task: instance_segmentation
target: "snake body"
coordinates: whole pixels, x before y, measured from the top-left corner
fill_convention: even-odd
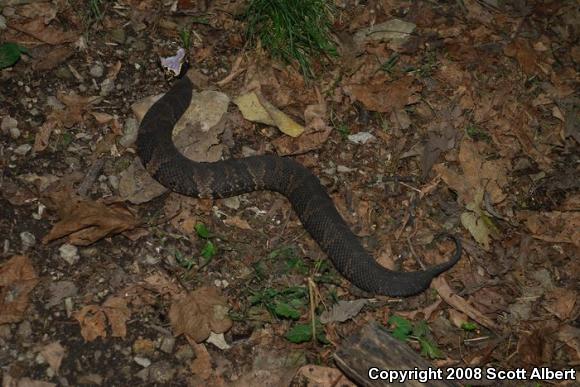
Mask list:
[[[360,289],[377,295],[406,296],[417,294],[428,288],[432,279],[453,266],[461,257],[461,245],[455,237],[455,253],[450,260],[422,271],[407,272],[391,271],[378,264],[364,248],[336,209],[326,190],[318,179],[311,171],[291,158],[267,155],[222,160],[215,162],[195,162],[182,155],[175,146],[172,139],[173,127],[186,110],[191,102],[193,86],[191,80],[185,75],[174,83],[170,90],[149,109],[141,122],[137,139],[137,153],[147,171],[160,183],[171,190],[184,195],[201,198],[224,198],[254,191],[267,190],[278,192],[286,196],[304,227],[327,255],[341,274]]]

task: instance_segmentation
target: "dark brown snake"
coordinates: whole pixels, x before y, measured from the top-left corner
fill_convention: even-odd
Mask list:
[[[448,235],[455,243],[455,252],[450,260],[422,271],[408,272],[391,271],[379,265],[371,255],[367,253],[357,238],[337,211],[331,199],[317,177],[305,167],[292,159],[273,155],[264,155],[206,163],[193,161],[180,154],[172,140],[172,129],[191,103],[193,85],[187,75],[177,80],[168,92],[149,109],[140,125],[137,141],[137,153],[148,172],[160,183],[171,190],[184,195],[201,198],[223,198],[260,190],[268,190],[278,192],[286,196],[305,228],[328,256],[341,274],[360,289],[379,295],[400,296],[410,296],[421,292],[428,288],[432,279],[453,266],[461,258],[461,245],[456,237]]]

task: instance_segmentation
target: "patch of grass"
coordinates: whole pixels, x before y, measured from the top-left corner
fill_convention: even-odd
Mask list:
[[[103,16],[103,0],[89,0],[88,3],[88,11],[89,17],[93,20],[101,20]]]
[[[474,140],[479,141],[479,140],[488,141],[491,139],[490,135],[482,129],[477,126],[478,125],[473,124],[469,124],[466,128],[466,132],[468,136]]]
[[[275,58],[291,64],[297,62],[300,69],[305,77],[314,77],[311,65],[312,57],[336,56],[337,52],[330,33],[332,21],[333,6],[331,0],[251,0],[243,16],[247,23],[246,36],[249,41],[255,43],[260,42],[263,48]]]

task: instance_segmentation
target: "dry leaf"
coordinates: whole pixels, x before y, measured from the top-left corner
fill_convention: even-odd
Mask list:
[[[232,322],[227,315],[228,307],[225,300],[219,293],[218,289],[213,287],[203,287],[194,291],[188,295],[174,301],[171,306],[169,313],[169,317],[174,334],[177,336],[185,334],[200,344],[209,337],[211,331],[218,333],[223,333],[228,331],[232,327]]]
[[[223,222],[228,225],[237,227],[241,229],[247,230],[251,230],[252,228],[249,223],[245,220],[237,216],[231,216],[233,217],[225,218]]]
[[[45,25],[43,17],[38,17],[25,24],[11,23],[10,22],[9,27],[15,29],[33,37],[38,40],[53,45],[58,45],[64,43],[68,43],[76,41],[79,35],[76,31],[71,31],[65,32],[58,28]]]
[[[400,109],[412,102],[411,96],[420,89],[412,86],[413,78],[409,77],[404,77],[390,83],[386,78],[380,77],[366,84],[354,84],[345,87],[345,90],[364,105],[367,110],[381,112],[389,112],[395,109]]]
[[[333,306],[331,310],[323,312],[320,317],[320,321],[324,324],[331,322],[343,322],[348,320],[356,316],[368,301],[369,300],[363,299],[356,300],[348,301],[341,300]]]
[[[494,322],[472,306],[462,297],[454,293],[450,286],[443,277],[436,277],[432,282],[432,287],[437,290],[442,299],[451,306],[465,314],[478,323],[492,330],[497,330],[498,328]]]
[[[127,306],[127,302],[124,298],[116,297],[109,297],[102,305],[103,310],[106,315],[111,326],[112,336],[115,337],[120,337],[124,338],[126,335],[126,321],[130,318],[131,312]]]
[[[296,374],[291,385],[307,386],[312,387],[332,386],[349,387],[356,387],[356,385],[349,380],[341,371],[335,368],[325,367],[311,364],[300,367]]]
[[[567,212],[561,212],[557,211],[549,212],[544,212],[522,211],[518,213],[519,218],[523,220],[528,228],[535,238],[550,242],[571,243],[576,246],[580,246],[580,213],[575,211]]]
[[[13,257],[9,260],[0,266],[0,324],[15,323],[22,320],[29,305],[29,295],[38,282],[38,278],[35,270],[29,258],[25,256],[19,255]]]
[[[42,239],[45,244],[57,239],[67,236],[70,244],[81,246],[86,246],[108,236],[117,234],[134,228],[139,224],[134,214],[121,203],[114,203],[106,204],[100,201],[96,202],[85,200],[72,192],[70,187],[49,193],[49,198],[57,209],[61,220],[52,227],[51,231]]]
[[[81,329],[81,334],[85,340],[89,342],[93,341],[98,337],[107,337],[106,326],[106,316],[100,307],[96,305],[86,305],[79,311],[73,312],[73,317],[79,322]]]
[[[547,300],[545,302],[545,308],[550,312],[557,316],[561,320],[565,320],[569,319],[572,315],[577,299],[577,292],[570,289],[560,288],[556,288],[551,291],[547,296]]]
[[[266,98],[259,94],[254,92],[253,92],[237,97],[234,102],[240,110],[244,118],[253,122],[259,122],[268,125],[277,127],[284,133],[292,137],[297,137],[304,132],[304,127],[297,123],[269,102]]]
[[[213,370],[212,368],[210,355],[205,346],[206,345],[196,343],[191,341],[190,343],[194,350],[196,357],[192,362],[190,366],[190,370],[193,374],[197,375],[204,380],[207,380],[211,375]]]
[[[45,346],[41,349],[40,353],[55,373],[58,375],[61,364],[66,352],[65,348],[58,342],[54,342]]]
[[[280,156],[284,156],[302,154],[318,148],[327,140],[332,130],[329,126],[328,128],[318,131],[312,131],[306,132],[296,139],[286,136],[282,136],[271,142]]]

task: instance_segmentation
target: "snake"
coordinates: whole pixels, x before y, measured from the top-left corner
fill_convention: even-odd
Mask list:
[[[174,82],[166,94],[151,106],[141,121],[137,134],[136,152],[147,172],[161,184],[170,190],[183,195],[199,198],[219,199],[264,190],[278,192],[287,198],[303,226],[331,261],[338,272],[359,289],[372,294],[396,297],[405,297],[418,294],[429,288],[432,279],[455,265],[460,259],[462,251],[460,240],[452,234],[443,234],[454,241],[455,250],[449,261],[416,271],[393,271],[382,266],[365,249],[360,241],[337,210],[327,191],[315,174],[291,157],[268,154],[219,160],[214,162],[197,162],[187,158],[177,149],[172,139],[172,129],[191,103],[194,88],[192,80],[185,74]]]

